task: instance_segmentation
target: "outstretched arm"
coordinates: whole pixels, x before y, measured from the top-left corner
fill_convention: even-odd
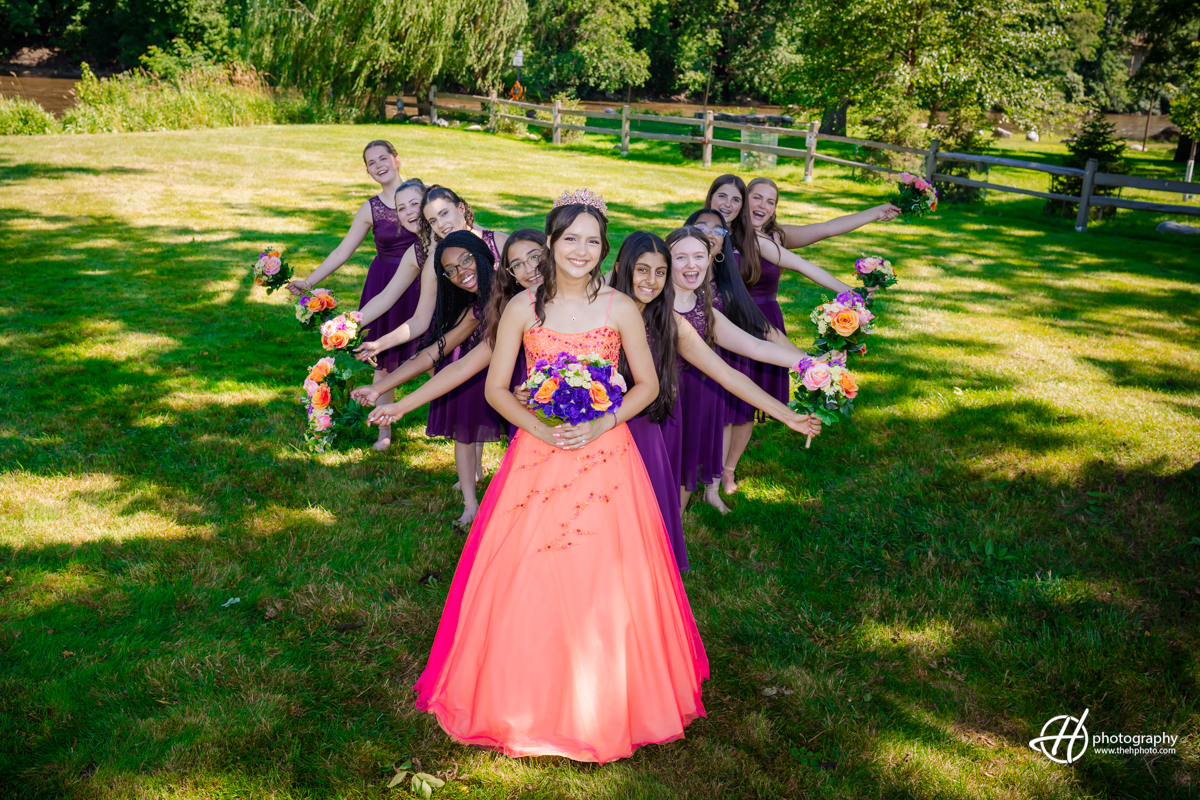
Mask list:
[[[301,296],[346,263],[371,230],[372,224],[372,217],[369,202],[362,204],[356,213],[349,230],[342,241],[306,279],[298,279],[289,283],[287,288],[294,296]]]
[[[395,370],[369,386],[360,386],[353,390],[352,395],[362,405],[374,405],[379,396],[413,379],[436,365],[439,346],[435,343],[416,354]],[[462,344],[478,326],[480,321],[469,314],[446,336],[443,352],[447,353]]]
[[[360,310],[363,325],[369,324],[386,312],[396,303],[421,272],[421,268],[416,259],[416,245],[406,251],[392,278],[382,292],[375,297]]]
[[[720,312],[714,309],[715,329],[715,340],[720,346],[737,354],[762,362],[790,368],[806,355],[787,339],[783,334],[772,327],[773,334],[770,341],[756,338],[736,326]]]
[[[356,352],[361,361],[373,358],[384,350],[404,344],[422,335],[427,331],[435,309],[437,292],[437,277],[432,265],[432,254],[422,269],[420,297],[417,308],[412,317],[394,330],[371,342],[364,343],[357,348]]]
[[[810,437],[820,434],[821,423],[818,417],[798,414],[760,388],[744,375],[731,367],[708,347],[692,326],[685,324],[681,318],[678,326],[679,334],[677,340],[679,354],[686,360],[702,372],[715,380],[723,387],[744,401],[764,411],[794,430]]]
[[[416,390],[394,403],[382,406],[373,410],[367,419],[369,424],[389,425],[401,419],[404,415],[449,392],[488,367],[492,354],[491,348],[482,342],[465,356],[441,370],[432,378]],[[424,364],[424,354],[427,350],[412,360],[420,359]]]
[[[890,222],[901,212],[897,206],[887,203],[853,214],[845,215],[825,222],[806,225],[782,225],[784,247],[788,249],[798,249],[832,237],[848,233],[872,222]]]
[[[757,238],[762,257],[777,264],[782,268],[799,273],[821,286],[839,293],[852,290],[852,288],[815,264],[781,247],[772,240],[761,235]]]

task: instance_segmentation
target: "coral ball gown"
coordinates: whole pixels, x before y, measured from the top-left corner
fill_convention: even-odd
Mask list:
[[[630,755],[640,745],[678,740],[691,720],[704,715],[700,685],[708,676],[708,661],[681,582],[654,490],[627,426],[623,423],[577,451],[552,447],[519,430],[485,495],[458,564],[427,666],[417,683],[417,708],[433,713],[447,733],[457,741],[494,748],[510,756],[555,755],[600,764]],[[597,353],[616,364],[622,340],[610,326],[573,335],[535,326],[523,336],[527,364],[562,353]]]

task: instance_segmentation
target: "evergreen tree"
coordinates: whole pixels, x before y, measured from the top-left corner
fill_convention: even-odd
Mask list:
[[[1127,174],[1128,168],[1122,157],[1125,149],[1124,143],[1116,134],[1116,126],[1097,110],[1093,110],[1083,121],[1079,132],[1074,141],[1068,144],[1069,155],[1063,165],[1084,170],[1089,160],[1095,158],[1098,162],[1097,172],[1115,174]],[[1051,181],[1051,192],[1079,197],[1082,191],[1083,180],[1079,177],[1069,176],[1054,176]],[[1053,200],[1049,200],[1046,206],[1047,213],[1074,213],[1079,204]],[[1117,208],[1091,206],[1089,216],[1092,220],[1114,215]],[[1118,195],[1120,187],[1104,186],[1094,186],[1092,195],[1109,196]]]

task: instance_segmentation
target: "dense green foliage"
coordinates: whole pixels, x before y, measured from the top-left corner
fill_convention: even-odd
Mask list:
[[[1116,134],[1116,128],[1102,113],[1090,113],[1083,121],[1075,139],[1067,145],[1070,154],[1063,165],[1084,170],[1090,160],[1097,159],[1097,172],[1113,174],[1126,174],[1129,170],[1123,158],[1125,144]],[[1083,179],[1072,176],[1053,176],[1051,182],[1051,192],[1077,197],[1081,195]],[[1052,213],[1074,212],[1078,207],[1077,203],[1049,200],[1046,209]],[[1089,211],[1090,218],[1101,218],[1115,215],[1117,208],[1092,206]],[[1095,185],[1093,189],[1093,195],[1112,196],[1120,193],[1120,187]]]
[[[60,127],[58,121],[37,103],[23,98],[12,98],[0,96],[0,135],[36,135],[56,132]]]
[[[411,798],[407,789],[384,792],[393,765],[416,755],[427,773],[456,774],[434,800],[749,798],[888,800],[1078,800],[1193,797],[1200,763],[1196,739],[1200,493],[1200,329],[1193,322],[1200,302],[1194,246],[1108,221],[1085,234],[1039,213],[1037,198],[994,197],[983,207],[949,207],[912,224],[877,225],[806,248],[803,255],[845,277],[862,252],[887,254],[902,281],[876,304],[877,332],[861,370],[858,414],[806,448],[776,422],[757,428],[726,518],[701,505],[683,519],[693,568],[684,583],[713,668],[703,698],[708,713],[680,740],[601,767],[552,758],[513,759],[452,743],[413,703],[412,684],[424,665],[463,542],[446,525],[458,510],[451,445],[426,439],[422,412],[401,420],[386,454],[361,447],[313,458],[295,450],[303,425],[297,382],[320,349],[280,297],[252,287],[248,272],[263,243],[282,243],[302,275],[339,243],[360,201],[378,189],[363,173],[361,145],[381,137],[400,147],[406,173],[459,188],[484,227],[505,230],[541,224],[552,192],[588,183],[608,197],[613,246],[634,228],[666,232],[701,204],[711,178],[735,164],[732,152],[708,171],[682,161],[671,142],[635,142],[624,160],[597,136],[566,149],[467,132],[392,125],[258,128],[0,140],[0,305],[6,381],[0,404],[0,790],[6,799],[133,800]],[[1087,708],[1092,731],[1181,733],[1179,756],[1137,758],[1092,753],[1070,768],[1053,764],[1026,745],[1050,717]],[[844,167],[822,163],[811,185],[787,162],[779,168],[781,222],[816,222],[882,202],[889,189],[846,180]],[[823,290],[789,272],[779,294],[795,339]],[[328,284],[353,305],[370,260],[369,243]],[[1166,146],[1155,146],[1141,170],[1169,161]],[[1060,149],[1044,142],[1026,158],[1055,158]]]
[[[1200,141],[1200,59],[1197,60],[1182,89],[1178,91],[1172,99],[1170,117],[1173,123],[1179,127],[1182,133],[1193,141]]]

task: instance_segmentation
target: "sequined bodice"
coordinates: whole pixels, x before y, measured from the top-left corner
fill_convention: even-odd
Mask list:
[[[377,255],[399,259],[412,245],[418,241],[418,237],[401,225],[396,210],[386,206],[378,196],[372,196],[369,201],[372,214],[372,233]]]
[[[586,354],[595,353],[614,364],[618,362],[621,344],[620,334],[611,327],[606,326],[580,333],[563,333],[539,326],[526,331],[523,339],[527,362],[531,373],[534,364],[540,359],[552,360],[562,352],[567,352],[577,356]]]

